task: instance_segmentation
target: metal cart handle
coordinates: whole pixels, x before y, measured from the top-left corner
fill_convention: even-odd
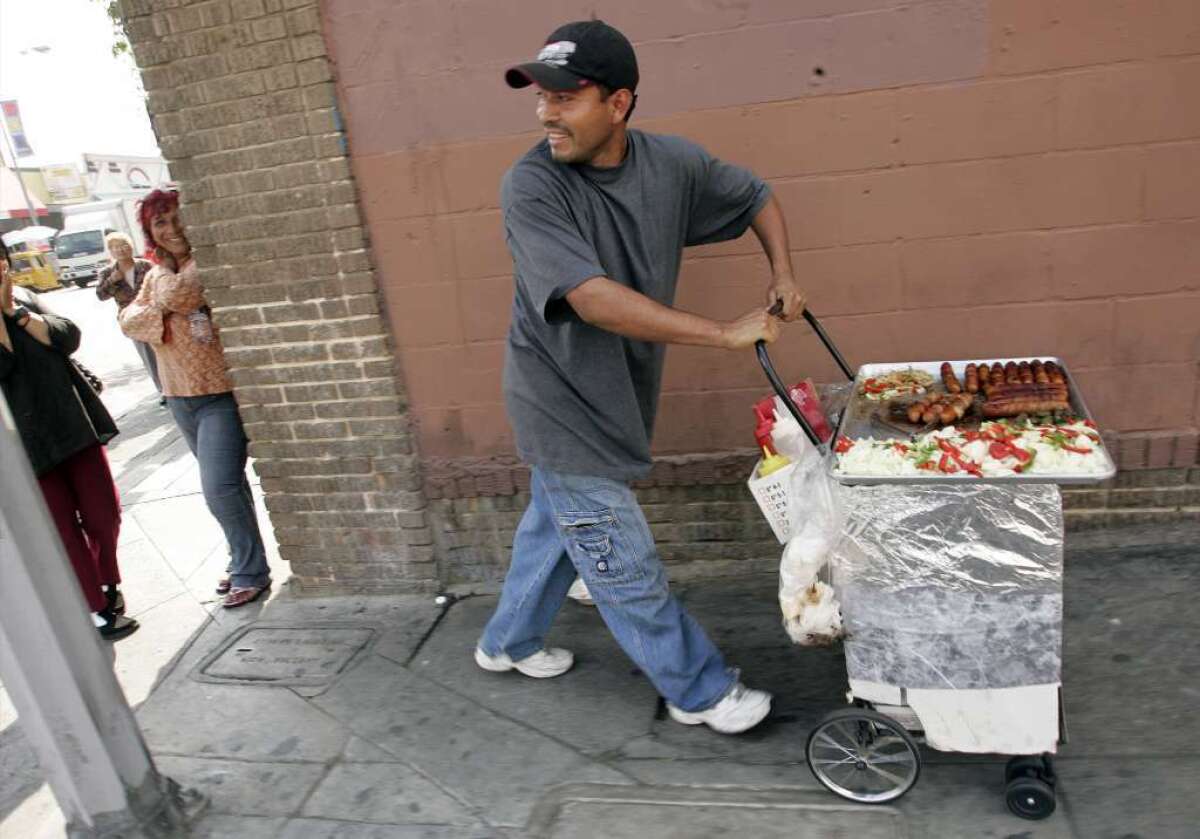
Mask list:
[[[821,451],[826,450],[818,436],[793,402],[773,366],[766,348],[766,341],[758,340],[755,345],[756,353],[766,375],[776,393],[813,444]],[[852,381],[855,377],[853,372],[811,310],[805,308],[803,316],[813,329],[848,379]],[[776,307],[772,307],[771,312],[777,314]]]
[[[803,317],[808,322],[846,377],[850,381],[855,380],[855,374],[823,328],[812,311],[806,308],[803,313]]]

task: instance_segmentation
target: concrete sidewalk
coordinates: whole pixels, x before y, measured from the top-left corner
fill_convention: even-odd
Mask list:
[[[717,836],[744,830],[759,836],[828,837],[1020,836],[1025,837],[1188,837],[1200,821],[1198,727],[1194,718],[1197,572],[1195,542],[1179,547],[1074,551],[1068,559],[1065,698],[1072,741],[1060,758],[1059,811],[1045,822],[1024,822],[1007,813],[1002,796],[1004,759],[927,753],[922,778],[896,806],[860,807],[836,798],[817,785],[803,761],[805,737],[818,718],[844,701],[845,667],[837,650],[802,650],[791,646],[779,628],[773,576],[688,586],[680,595],[752,684],[776,693],[775,712],[766,724],[742,737],[727,737],[667,720],[655,692],[614,644],[595,611],[567,603],[550,639],[577,652],[576,669],[549,682],[479,671],[469,653],[495,602],[494,596],[470,596],[438,609],[428,598],[292,600],[286,597],[208,625],[173,666],[138,714],[162,770],[210,794],[213,808],[202,824],[203,835],[251,837],[550,837]],[[303,632],[309,635],[301,644],[276,644]],[[260,681],[274,670],[277,684]]]
[[[680,595],[752,684],[774,691],[777,703],[768,722],[745,736],[727,737],[670,722],[652,688],[617,648],[594,610],[567,603],[551,640],[576,650],[578,666],[560,679],[541,681],[477,670],[469,653],[494,604],[494,596],[469,596],[438,608],[430,598],[339,598],[298,600],[286,597],[209,620],[170,666],[137,714],[161,771],[210,795],[213,805],[196,830],[199,836],[371,839],[398,837],[699,837],[746,831],[758,836],[819,837],[1181,837],[1194,835],[1200,804],[1193,793],[1200,776],[1195,700],[1197,574],[1194,543],[1186,547],[1075,551],[1068,559],[1065,698],[1072,741],[1060,757],[1059,811],[1045,822],[1024,822],[1007,813],[1002,796],[1004,759],[926,753],[922,777],[912,792],[894,806],[864,807],[841,801],[817,785],[803,761],[804,738],[818,718],[844,701],[843,660],[837,651],[792,648],[778,626],[774,578],[749,578],[687,587]]]
[[[1045,822],[1025,822],[1008,814],[1002,798],[1004,759],[927,753],[916,789],[894,806],[862,807],[838,799],[815,782],[803,760],[805,738],[820,716],[844,703],[846,679],[840,651],[796,649],[780,629],[774,577],[747,577],[686,586],[678,592],[750,684],[776,694],[774,712],[766,723],[746,736],[728,737],[671,722],[653,689],[616,646],[594,610],[568,603],[550,640],[577,652],[577,668],[557,680],[541,681],[477,670],[470,651],[495,602],[494,594],[467,594],[440,607],[430,597],[295,599],[277,584],[271,600],[234,611],[220,610],[212,588],[225,563],[223,538],[203,504],[194,463],[158,405],[148,399],[123,418],[124,441],[111,452],[126,509],[121,549],[127,599],[143,629],[115,646],[116,670],[161,771],[212,798],[196,836],[374,839],[397,837],[694,837],[746,832],[759,836],[818,837],[1184,837],[1200,822],[1196,663],[1200,658],[1198,532],[1148,533],[1095,533],[1074,541],[1067,560],[1065,702],[1072,741],[1061,753],[1058,812]],[[61,837],[61,818],[21,742],[0,694],[0,837]],[[288,575],[269,546],[277,583]]]

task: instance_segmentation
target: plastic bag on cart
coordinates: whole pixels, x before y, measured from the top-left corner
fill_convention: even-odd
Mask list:
[[[781,559],[779,597],[784,627],[793,642],[805,646],[827,646],[842,636],[841,609],[833,587],[820,577],[842,533],[843,515],[839,486],[828,476],[822,454],[810,444],[790,476],[789,499],[789,518],[792,530]]]
[[[1063,521],[1059,491],[1054,485],[995,486],[962,485],[933,487],[891,486],[856,487],[846,493],[845,535],[836,548],[835,580],[845,601],[847,671],[852,679],[918,689],[994,689],[1059,683],[1061,677]]]
[[[817,393],[831,426],[836,428],[841,415],[847,407],[852,396],[855,382],[851,381],[815,385]]]

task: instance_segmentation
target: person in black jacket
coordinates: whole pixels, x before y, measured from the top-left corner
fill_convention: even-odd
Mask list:
[[[23,288],[13,289],[8,251],[0,241],[0,387],[13,417],[28,457],[101,636],[113,641],[136,631],[139,623],[124,616],[125,604],[121,593],[117,551],[121,512],[120,503],[103,447],[118,431],[104,405],[68,357],[80,344],[80,330],[70,321],[45,311],[33,294]]]

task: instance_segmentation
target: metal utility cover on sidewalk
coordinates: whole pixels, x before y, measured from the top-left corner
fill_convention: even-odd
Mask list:
[[[560,787],[538,803],[527,827],[528,834],[539,839],[589,839],[600,834],[613,839],[639,839],[648,835],[664,837],[723,836],[738,833],[763,837],[778,836],[790,839],[826,839],[833,836],[852,836],[858,839],[905,839],[909,835],[900,812],[888,807],[871,807],[830,801],[829,793],[802,790],[718,787],[673,787],[575,785]]]
[[[376,629],[356,624],[314,624],[301,625],[272,625],[252,624],[236,632],[215,651],[206,657],[194,673],[195,678],[206,682],[316,687],[328,685],[343,672],[374,638]]]

